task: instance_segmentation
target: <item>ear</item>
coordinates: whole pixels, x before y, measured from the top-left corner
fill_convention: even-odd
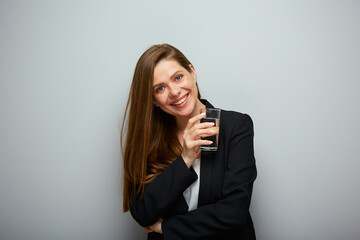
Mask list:
[[[195,80],[196,83],[197,81],[197,77],[195,69],[192,64],[189,64],[190,70],[191,68],[191,73],[193,77]]]

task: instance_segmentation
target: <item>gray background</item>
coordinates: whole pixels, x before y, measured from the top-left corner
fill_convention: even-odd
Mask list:
[[[0,0],[0,147],[0,240],[83,239],[144,239],[145,234],[128,213],[121,212],[121,159],[119,145],[119,128],[135,64],[141,53],[155,43],[170,43],[182,50],[196,67],[201,94],[218,107],[249,113],[255,123],[255,148],[259,175],[255,185],[251,209],[259,240],[360,239],[360,164],[359,160],[360,126],[360,1],[343,0],[333,1],[159,1],[8,1]]]

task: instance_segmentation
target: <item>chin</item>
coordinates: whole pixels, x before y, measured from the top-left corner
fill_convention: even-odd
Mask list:
[[[183,111],[178,112],[177,115],[181,116],[182,117],[191,117],[194,111],[195,107],[195,105],[191,106],[188,106],[188,108],[183,110]]]

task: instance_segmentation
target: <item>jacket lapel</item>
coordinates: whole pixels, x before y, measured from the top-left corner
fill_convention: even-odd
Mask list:
[[[200,185],[199,189],[198,206],[201,206],[207,204],[210,200],[211,193],[212,169],[213,162],[214,156],[216,152],[201,152],[201,156],[200,175]],[[207,100],[201,98],[201,102],[207,107],[205,108],[214,108],[214,106],[210,104]]]
[[[199,189],[198,206],[201,206],[206,204],[210,201],[211,191],[212,169],[213,157],[215,153],[216,152],[202,152],[201,155],[200,176],[200,185]]]

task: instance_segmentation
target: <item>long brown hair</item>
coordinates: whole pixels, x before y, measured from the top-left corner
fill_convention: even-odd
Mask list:
[[[163,59],[171,59],[175,60],[188,71],[191,72],[190,62],[176,47],[166,44],[152,46],[142,54],[137,63],[135,69],[123,120],[121,131],[121,144],[123,159],[124,184],[123,193],[123,212],[130,210],[130,203],[136,194],[142,195],[145,185],[150,182],[158,175],[173,161],[182,153],[182,147],[178,140],[176,124],[175,118],[154,105],[153,102],[154,97],[153,92],[153,74],[156,64]],[[198,89],[198,97],[200,100],[200,94]]]

